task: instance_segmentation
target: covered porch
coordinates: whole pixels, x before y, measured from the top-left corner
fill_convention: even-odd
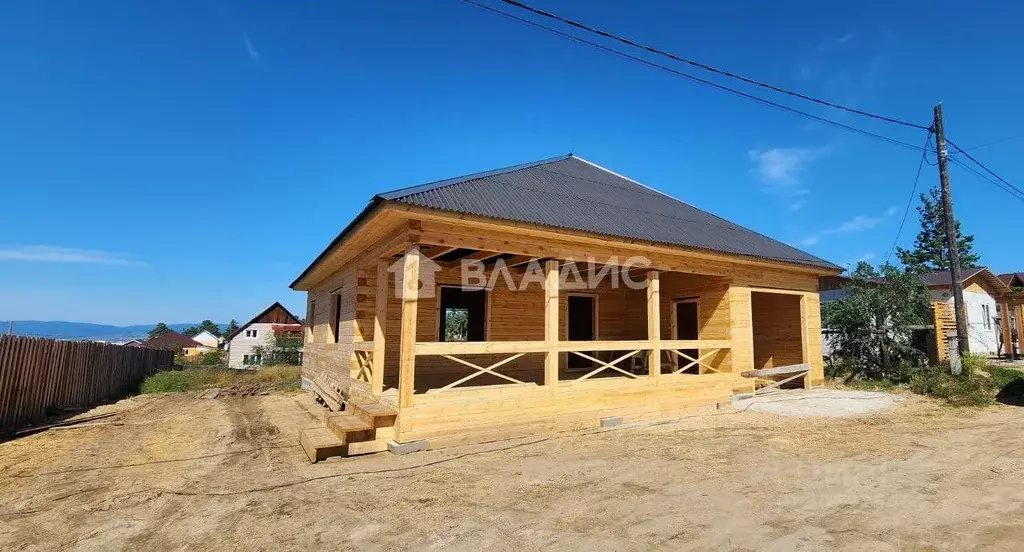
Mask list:
[[[631,247],[609,241],[582,243],[522,232],[418,219],[382,240],[358,263],[347,395],[367,395],[398,408],[397,440],[458,441],[536,433],[543,430],[595,427],[606,417],[636,420],[676,417],[727,402],[735,391],[751,391],[754,381],[740,375],[745,371],[806,362],[812,369],[798,384],[809,386],[821,383],[820,326],[815,277],[804,277],[805,291],[752,285],[773,283],[771,272]],[[343,300],[330,314],[336,332],[343,331]],[[467,284],[464,265],[473,263],[476,279]],[[643,267],[624,261],[642,257]]]

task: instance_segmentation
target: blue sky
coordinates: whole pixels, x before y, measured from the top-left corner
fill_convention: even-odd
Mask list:
[[[249,318],[275,299],[302,313],[305,298],[286,287],[376,192],[572,152],[741,224],[839,263],[884,259],[893,241],[918,163],[918,154],[773,110],[511,22],[455,0],[354,2],[17,1],[0,4],[0,319],[58,319],[120,324]],[[1024,112],[1018,104],[1022,47],[1016,38],[1024,6],[946,2],[723,2],[707,3],[535,0],[535,4],[724,68],[842,103],[926,124],[936,101],[945,103],[947,134],[965,147],[1015,136]],[[951,167],[956,211],[986,264],[997,271],[1024,270],[1016,241],[1018,201],[958,167]],[[1023,139],[1010,139],[972,152],[1017,186],[1024,186],[1024,169],[1015,161]],[[782,99],[786,103],[918,145],[925,134]],[[918,225],[913,211],[900,243],[911,244]],[[921,191],[937,181],[935,167],[925,166]]]

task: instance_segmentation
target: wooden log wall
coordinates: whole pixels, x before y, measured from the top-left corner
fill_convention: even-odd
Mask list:
[[[803,349],[800,295],[753,292],[751,296],[755,369],[762,369],[801,363],[805,362]]]
[[[41,420],[55,407],[83,407],[120,396],[134,390],[144,378],[159,369],[172,366],[174,351],[88,342],[76,342],[16,336],[0,336],[0,432],[8,432],[25,427]]]

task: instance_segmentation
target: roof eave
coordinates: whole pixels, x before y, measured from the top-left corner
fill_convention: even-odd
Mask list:
[[[326,247],[289,286],[291,289],[295,290],[298,284],[339,244],[356,228],[379,206],[386,200],[380,193],[373,197],[359,214],[345,227],[341,231]]]

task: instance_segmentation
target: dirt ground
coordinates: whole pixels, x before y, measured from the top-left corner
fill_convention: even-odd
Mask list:
[[[855,418],[798,418],[748,412],[714,414],[672,422],[445,449],[400,456],[384,454],[310,464],[296,443],[299,428],[317,426],[318,406],[299,392],[205,400],[183,395],[139,396],[89,412],[123,411],[112,424],[49,431],[0,444],[0,550],[217,549],[404,549],[501,550],[551,548],[570,550],[1022,550],[1024,540],[1024,408],[953,409],[911,396],[891,409]]]

